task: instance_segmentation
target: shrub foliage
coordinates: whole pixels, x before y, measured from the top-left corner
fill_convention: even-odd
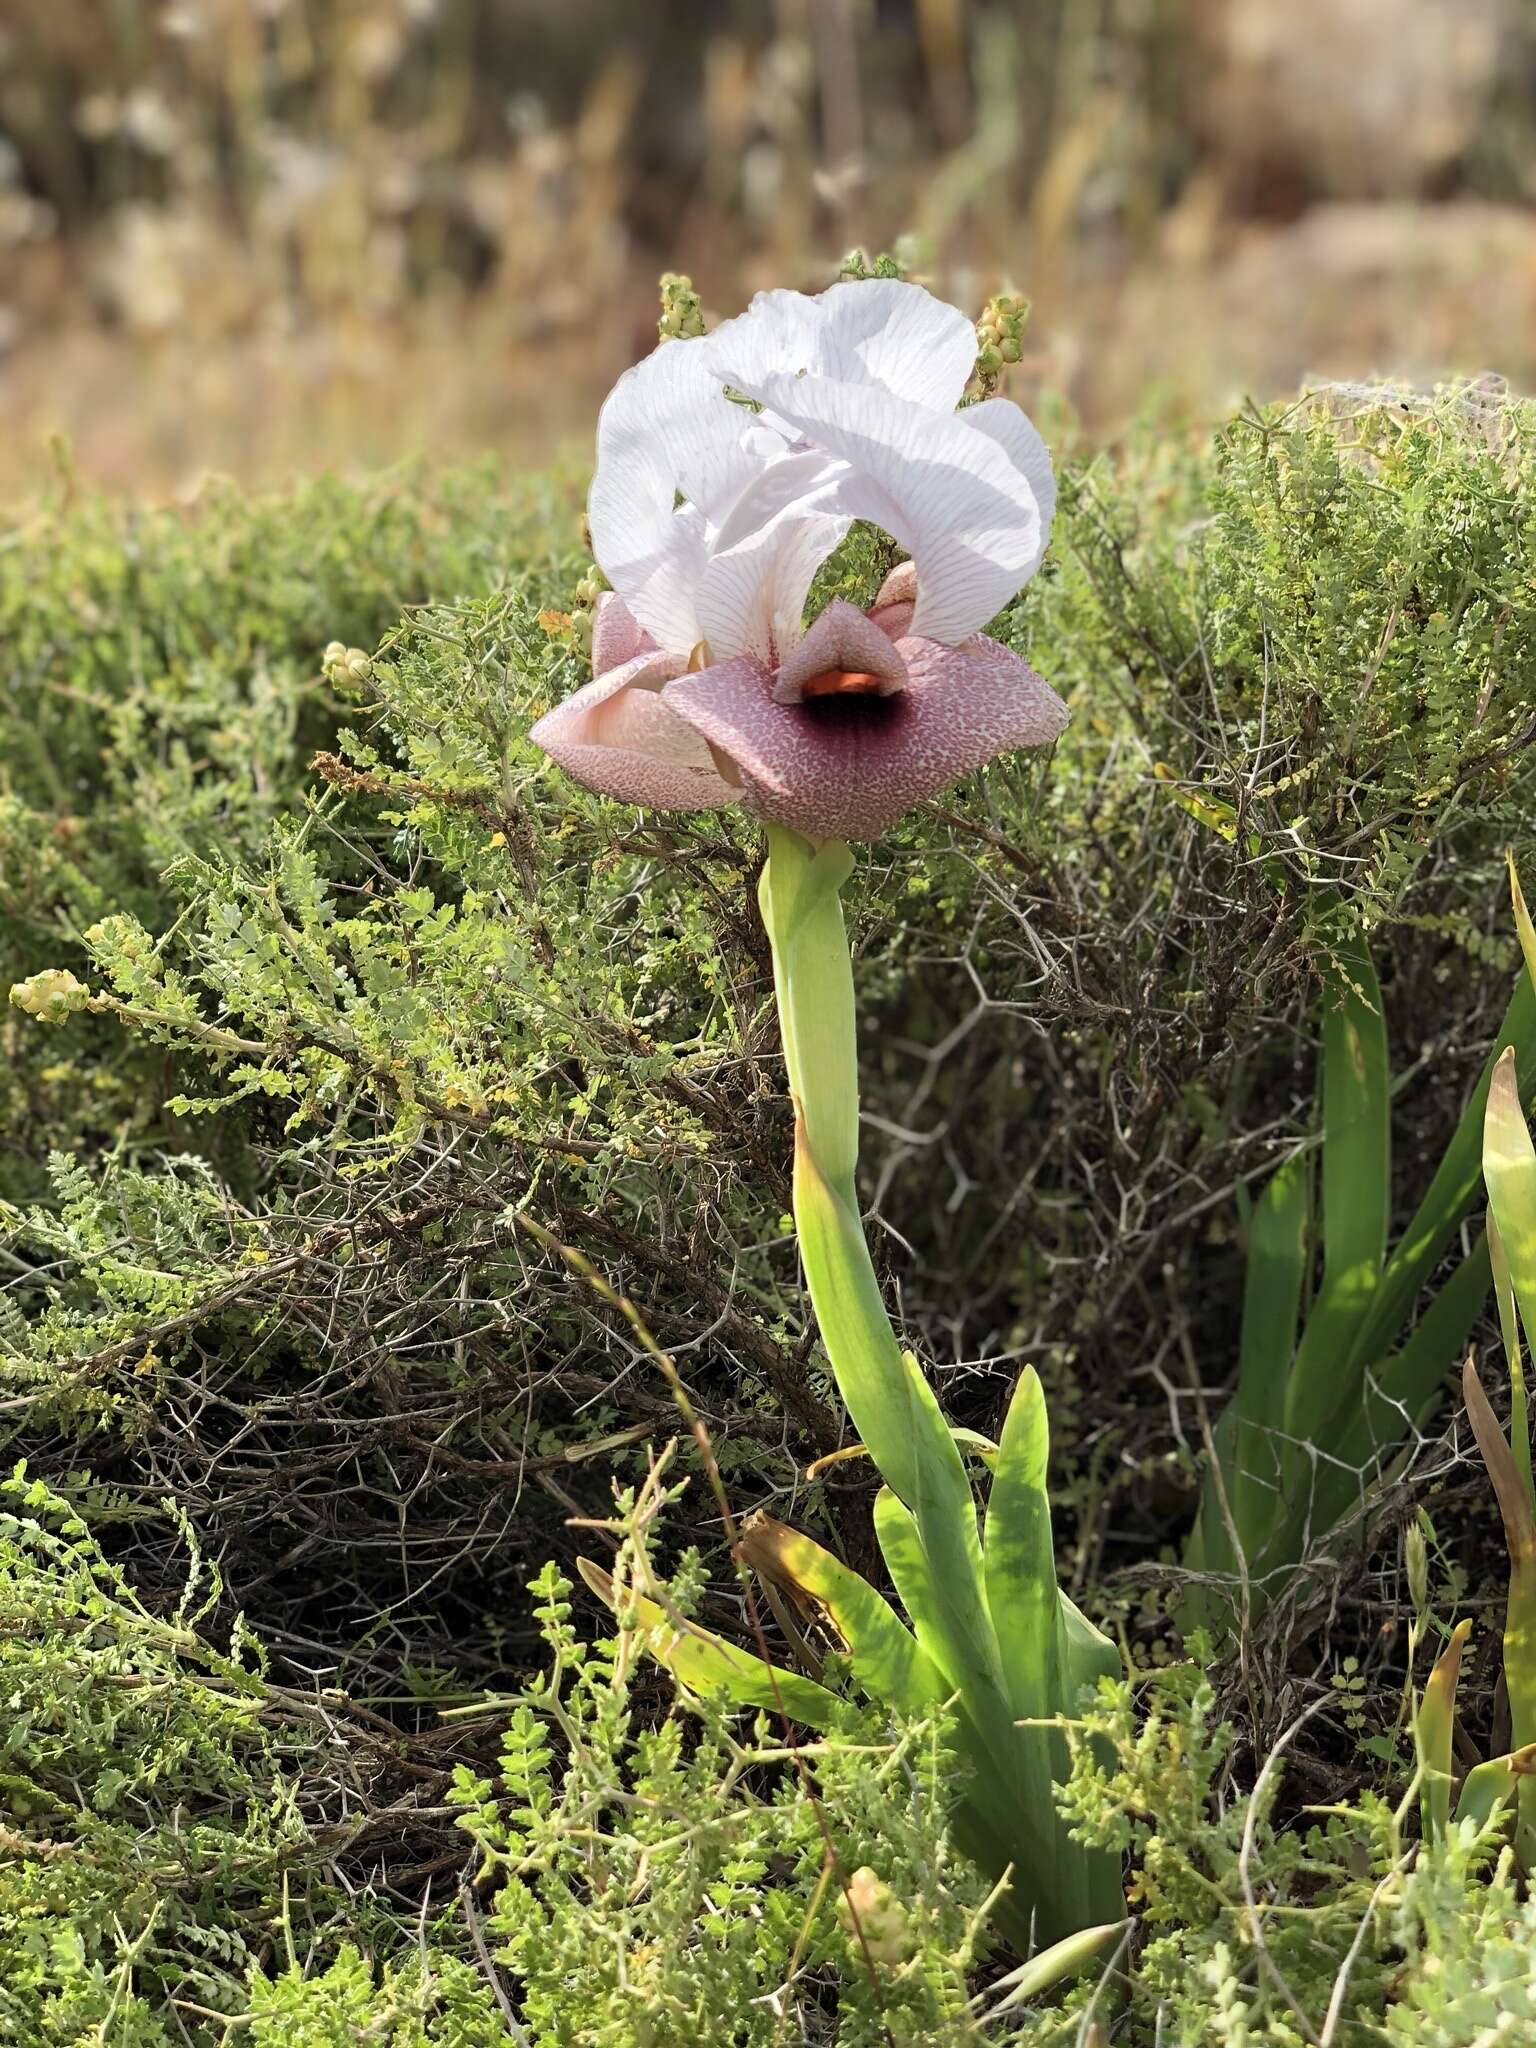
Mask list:
[[[1059,2014],[969,2005],[1004,1965],[966,1947],[975,1888],[923,1889],[951,1854],[929,1798],[945,1737],[859,1722],[817,1759],[822,1812],[912,1909],[910,1996],[850,1969],[818,1823],[778,1731],[674,1713],[618,1646],[590,1647],[552,1566],[532,1617],[523,1586],[648,1465],[676,1410],[627,1322],[516,1223],[525,1215],[624,1287],[679,1364],[738,1511],[768,1501],[871,1570],[868,1476],[854,1463],[802,1480],[843,1428],[806,1318],[786,1224],[788,1133],[748,820],[635,815],[565,784],[523,738],[532,719],[584,676],[574,491],[420,475],[129,515],[62,475],[0,548],[0,948],[15,992],[5,1029],[0,1425],[29,1464],[0,1525],[12,1717],[0,1876],[27,2039],[222,2040],[211,2014],[238,2014],[251,2039],[476,2044],[514,2038],[665,2042],[728,2008],[745,2044],[843,2020],[846,2038],[1090,2038],[1086,1988]],[[865,1014],[866,1201],[901,1252],[900,1318],[957,1420],[993,1427],[1019,1362],[1038,1364],[1052,1403],[1065,1583],[1158,1661],[1170,1656],[1159,1572],[1192,1511],[1197,1459],[1236,1358],[1243,1191],[1308,1136],[1321,957],[1368,934],[1393,1036],[1403,1199],[1424,1183],[1494,1035],[1516,966],[1498,871],[1536,818],[1536,422],[1497,394],[1331,390],[1231,420],[1212,441],[1154,432],[1069,467],[1049,567],[998,628],[1072,699],[1075,723],[1052,761],[1002,764],[869,851],[850,893]],[[1132,1854],[1143,1922],[1126,2039],[1306,2040],[1253,1936],[1253,1877],[1286,1931],[1271,1959],[1315,2023],[1337,1982],[1359,2040],[1389,2039],[1411,2013],[1471,2029],[1478,1970],[1526,1997],[1529,1913],[1484,1844],[1413,1861],[1400,1835],[1391,1653],[1351,1720],[1328,1683],[1327,1658],[1373,1643],[1391,1570],[1332,1581],[1211,1698],[1181,1677],[1139,1737],[1109,1701],[1068,1796],[1077,1817]],[[744,1638],[741,1590],[710,1538],[678,1583],[711,1629]],[[1345,1811],[1307,1831],[1266,1749],[1318,1701],[1294,1750]],[[824,573],[825,590],[872,595],[888,550],[858,531]],[[499,1723],[442,1716],[486,1691],[528,1696]],[[1397,1510],[1389,1493],[1334,1539],[1341,1558]],[[1456,1499],[1456,1468],[1419,1447],[1424,1487]],[[1451,1587],[1477,1526],[1438,1553]]]

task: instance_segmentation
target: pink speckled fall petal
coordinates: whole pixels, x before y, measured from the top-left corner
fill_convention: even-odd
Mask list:
[[[744,800],[755,813],[819,839],[876,837],[914,806],[1006,750],[1055,741],[1068,721],[1067,707],[1043,679],[997,642],[977,634],[958,650],[918,637],[896,643],[908,670],[908,687],[891,697],[831,697],[800,705],[775,702],[772,676],[757,663],[733,661],[668,683],[663,701],[734,763],[744,782]]]
[[[599,678],[642,653],[656,651],[656,642],[639,623],[615,591],[604,591],[598,595],[594,615],[592,653],[593,675]]]
[[[741,792],[719,774],[706,741],[663,702],[662,686],[683,669],[683,657],[644,651],[575,692],[537,722],[529,735],[562,769],[589,788],[627,802],[659,808],[720,808],[737,800]]]
[[[889,602],[882,598],[869,613],[870,620],[892,641],[899,641],[909,636],[915,609],[914,602]]]

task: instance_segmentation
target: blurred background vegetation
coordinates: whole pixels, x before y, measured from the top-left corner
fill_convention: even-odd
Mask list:
[[[595,2040],[602,1971],[676,1999],[696,1980],[763,2039],[960,2041],[956,2025],[855,2027],[868,1967],[847,1964],[797,1780],[757,1765],[720,1796],[713,1736],[687,1749],[709,1825],[683,1829],[680,1881],[613,1884],[647,1811],[671,1826],[666,1687],[643,1665],[605,1746],[572,1744],[569,1897],[478,1879],[455,1782],[494,1850],[503,1714],[448,1712],[527,1679],[564,1623],[541,1564],[580,1552],[677,1414],[621,1317],[513,1226],[528,1216],[622,1284],[680,1364],[738,1515],[764,1506],[871,1562],[868,1467],[802,1475],[842,1435],[784,1219],[791,1134],[752,885],[758,834],[737,814],[650,819],[573,787],[525,739],[531,722],[584,677],[578,508],[596,403],[655,334],[657,271],[686,267],[717,316],[765,284],[825,284],[849,247],[893,248],[962,305],[1011,282],[1035,300],[1011,394],[1041,407],[1063,484],[1049,563],[997,629],[1061,688],[1076,716],[1054,759],[1001,762],[866,854],[856,892],[867,1200],[888,1295],[956,1420],[993,1431],[1016,1365],[1036,1362],[1051,1400],[1062,1578],[1144,1663],[1162,1666],[1209,1425],[1238,1355],[1247,1191],[1312,1138],[1318,959],[1368,931],[1392,1038],[1395,1220],[1412,1214],[1483,1061],[1517,970],[1503,857],[1536,874],[1536,408],[1497,389],[1536,382],[1536,26],[1528,0],[0,0],[0,504],[0,720],[0,1116],[0,1446],[30,1472],[0,1480],[0,2040],[142,2048],[504,2042],[510,1940],[559,2040]],[[1401,1562],[1419,1528],[1435,1612],[1487,1611],[1463,1668],[1462,1727],[1483,1755],[1503,1747],[1496,1616],[1504,1540],[1448,1399],[1209,1687],[1172,1672],[1166,1737],[1109,1726],[1125,1770],[1098,1808],[1134,1832],[1143,2000],[1120,2040],[1300,2039],[1241,2005],[1259,1872],[1278,1976],[1321,2015],[1339,1970],[1404,2039],[1427,2010],[1510,1986],[1536,1979],[1507,1888],[1447,1878],[1421,1930],[1362,1845],[1408,1781],[1402,1691],[1423,1604]],[[829,1756],[818,1798],[847,1857],[933,1907],[910,1983],[970,1995],[927,1781]],[[669,1528],[706,1626],[748,1640],[740,1589],[697,1485]],[[1240,1795],[1286,1730],[1284,1804],[1339,1820],[1331,1846]],[[819,586],[868,603],[885,563],[864,533]],[[512,1727],[502,1807],[526,1806],[527,1758]],[[634,2003],[603,2042],[671,2039]]]
[[[1529,384],[1536,347],[1536,16],[1524,0],[835,0],[9,0],[0,14],[0,492],[24,489],[55,430],[71,438],[85,474],[141,488],[177,490],[210,466],[246,477],[495,446],[532,465],[581,433],[614,374],[650,343],[657,269],[686,266],[721,315],[766,283],[824,283],[848,246],[915,237],[921,272],[967,304],[1007,279],[1036,301],[1021,397],[1042,382],[1063,393],[1098,438],[1149,406],[1206,418],[1242,394],[1291,391],[1305,374],[1499,372]]]

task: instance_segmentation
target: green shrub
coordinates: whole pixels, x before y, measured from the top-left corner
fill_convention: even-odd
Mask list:
[[[286,1887],[302,1899],[316,1858],[291,1775],[301,1743],[274,1723],[255,1647],[237,1626],[229,1651],[214,1651],[199,1629],[220,1599],[220,1583],[192,1546],[181,1596],[164,1618],[142,1602],[66,1500],[20,1470],[0,1484],[0,1693],[6,1709],[0,1764],[0,2039],[39,2044],[96,2040],[156,2048],[179,2041],[169,2002],[179,2000],[220,2013],[240,2010],[247,1968],[268,1948]]]
[[[322,652],[333,639],[371,647],[409,601],[488,588],[574,527],[574,512],[555,483],[508,495],[489,466],[437,479],[408,471],[356,486],[325,479],[280,496],[252,498],[215,479],[185,508],[130,510],[81,489],[69,471],[0,544],[0,952],[11,979],[64,962],[80,967],[82,931],[109,912],[160,924],[174,918],[181,895],[166,873],[187,856],[257,857],[268,829],[302,803],[310,758],[354,708],[322,671]],[[78,1130],[92,1143],[109,1142],[125,1121],[153,1144],[164,1137],[158,1090],[116,1034],[80,1028],[70,1059],[31,1061],[29,1041],[13,1034],[0,1103],[14,1146],[0,1166],[0,1192],[30,1185],[24,1164]]]
[[[956,1767],[941,1725],[918,1721],[895,1729],[849,1704],[845,1727],[796,1747],[778,1716],[759,1714],[743,1727],[719,1700],[698,1700],[656,1722],[643,1708],[646,1672],[636,1595],[625,1601],[616,1638],[589,1644],[574,1624],[566,1579],[551,1565],[531,1586],[550,1667],[509,1714],[496,1781],[461,1767],[454,1788],[494,1901],[487,1927],[499,1937],[522,2015],[538,2048],[653,2048],[697,2038],[728,2048],[768,2048],[785,2040],[947,2045],[971,2038],[967,1974],[982,1936],[983,1883],[947,1839],[945,1783]],[[682,1618],[697,1602],[702,1583],[696,1554],[665,1585],[653,1579],[644,1532],[665,1502],[659,1473],[619,1501],[626,1579]]]
[[[372,2048],[505,2048],[513,2040],[490,1988],[472,1963],[435,1951],[375,1970],[354,1945],[345,1943],[333,1963],[312,1975],[294,1967],[275,1979],[259,1975],[252,1980],[247,2039],[260,2048],[355,2048],[364,2041]]]
[[[650,820],[582,794],[525,745],[527,724],[585,671],[570,608],[581,572],[570,497],[540,486],[508,498],[484,475],[243,501],[222,489],[193,511],[129,515],[67,490],[0,549],[0,950],[20,1000],[2,1015],[0,1426],[93,1521],[151,1620],[167,1602],[157,1499],[171,1494],[228,1577],[218,1627],[241,1605],[269,1640],[333,1645],[338,1678],[416,1737],[438,1701],[517,1681],[537,1656],[522,1587],[543,1557],[573,1555],[563,1516],[596,1512],[675,1413],[626,1326],[512,1223],[524,1211],[633,1294],[696,1396],[738,1511],[795,1490],[794,1518],[862,1568],[871,1564],[864,1473],[803,1485],[798,1468],[841,1435],[783,1224],[789,1131],[762,938],[749,900],[759,837],[740,817]],[[902,1244],[899,1324],[941,1380],[945,1413],[993,1433],[1017,1361],[1038,1363],[1055,1423],[1063,1580],[1091,1615],[1113,1604],[1133,1632],[1164,1627],[1146,1578],[1189,1522],[1198,1455],[1237,1354],[1242,1231],[1237,1194],[1308,1137],[1318,958],[1368,934],[1393,1039],[1396,1224],[1425,1182],[1494,1035],[1515,968],[1498,869],[1506,841],[1533,854],[1531,540],[1536,478],[1529,409],[1454,395],[1411,404],[1333,396],[1232,421],[1213,443],[1154,432],[1068,468],[1051,564],[1000,628],[1072,697],[1076,722],[1052,761],[1000,765],[872,850],[848,894],[865,1009],[865,1201]],[[382,1834],[358,1903],[295,1952],[265,1951],[253,2014],[375,1996],[399,2028],[491,2027],[459,1916],[429,1909],[427,1964],[413,1976],[384,1879],[442,1855],[442,1821]],[[1227,1847],[1194,1811],[1133,1843],[1144,1873],[1218,1855],[1181,1889],[1147,1995],[1217,2040],[1288,2023],[1254,1973]],[[141,2008],[197,1926],[273,1927],[286,1859],[311,1872],[312,1851],[270,1822],[239,1874],[173,1890],[143,1948]],[[60,1915],[38,1919],[34,2009],[90,1979],[94,2026],[126,1968],[102,1889],[75,1875],[84,1959],[52,1949]],[[1319,1847],[1268,1808],[1285,1914],[1380,1852],[1376,1809],[1358,1800]],[[1338,1956],[1346,1907],[1296,1922],[1294,1966],[1311,2000]],[[874,1868],[911,1816],[850,1784],[848,1826]],[[657,1764],[700,1797],[696,1746],[763,1743],[706,1722]],[[243,2012],[238,1955],[200,1959],[195,2003]],[[856,534],[824,586],[868,596],[882,551]],[[698,1589],[702,1622],[740,1639],[735,1583],[717,1570]],[[232,1734],[207,1782],[278,1782]],[[1390,1974],[1391,1943],[1373,1918],[1354,1997]],[[538,1894],[557,1951],[590,1903]],[[1267,1748],[1284,1693],[1260,1691],[1241,1741]],[[763,1761],[740,1782],[794,1846]],[[68,1630],[45,1651],[55,1691],[82,1665]],[[1345,1609],[1333,1652],[1376,1642],[1375,1619]],[[1525,1939],[1515,1907],[1479,1937],[1491,1957]],[[622,1801],[602,1824],[639,1855]],[[61,1782],[48,1795],[117,1825]],[[1202,1814],[1235,1810],[1215,1779]]]
[[[317,526],[339,583],[374,529],[323,491],[300,498],[281,546],[269,626],[208,625],[198,646],[213,705],[244,702],[249,648],[285,634],[286,737],[242,831],[184,833],[164,874],[166,781],[92,824],[117,875],[33,866],[12,971],[69,967],[94,990],[91,1008],[55,1029],[12,1018],[28,1106],[13,1128],[30,1159],[127,1131],[90,1231],[58,1243],[59,1198],[10,1222],[27,1335],[6,1338],[7,1376],[49,1412],[141,1431],[207,1515],[235,1530],[199,1469],[206,1446],[163,1425],[212,1386],[260,1411],[247,1448],[277,1471],[293,1444],[288,1395],[303,1389],[315,1455],[354,1464],[359,1504],[399,1479],[493,1499],[508,1460],[557,1455],[581,1402],[593,1441],[668,1413],[665,1397],[560,1273],[516,1249],[497,1216],[521,1203],[624,1277],[664,1340],[696,1360],[729,1473],[782,1443],[826,1450],[838,1432],[779,1228],[787,1150],[763,950],[748,899],[758,835],[736,816],[650,822],[574,789],[523,741],[528,722],[583,674],[563,613],[577,566],[528,566],[526,539],[499,548],[496,500],[445,484],[430,517],[401,484],[407,564],[370,577],[500,586],[415,611],[374,650],[362,714],[331,703],[314,671],[320,637],[364,626],[306,578]],[[1237,1347],[1236,1188],[1297,1140],[1315,950],[1368,925],[1397,1039],[1435,1071],[1401,1100],[1403,1186],[1421,1186],[1497,1021],[1515,964],[1493,881],[1502,844],[1531,830],[1530,621],[1518,601],[1536,490],[1528,413],[1453,397],[1409,409],[1324,403],[1236,420],[1215,443],[1156,440],[1068,472],[1052,566],[1003,629],[1073,696],[1077,722],[1051,764],[1006,765],[910,825],[864,868],[851,904],[866,1002],[867,1183],[907,1244],[906,1327],[939,1360],[1028,1350],[1069,1440],[1085,1384],[1129,1388],[1149,1315],[1180,1314],[1209,1376],[1228,1372]],[[165,516],[129,543],[91,506],[76,515],[122,616],[93,689],[136,731],[154,708],[156,747],[218,816],[227,772],[172,731],[203,698],[134,682],[123,652],[149,634],[132,593],[176,609],[206,534]],[[1170,1407],[1142,1381],[1098,1424],[1101,1469],[1191,1485],[1195,1388]],[[78,772],[107,727],[68,698],[42,697]],[[867,595],[885,557],[856,535],[823,584]],[[236,1200],[189,1218],[187,1153],[209,1157]],[[353,730],[324,749],[318,793],[293,809],[311,739],[338,717]],[[227,503],[225,553],[246,579],[257,546]],[[1004,1386],[982,1375],[965,1418],[992,1425]],[[35,839],[53,829],[40,768],[27,783]],[[320,1499],[299,1509],[315,1542],[339,1541]],[[22,586],[33,559],[24,535],[6,572]],[[1084,1466],[1075,1503],[1089,1511],[1099,1480]],[[411,1400],[386,1391],[409,1356]]]

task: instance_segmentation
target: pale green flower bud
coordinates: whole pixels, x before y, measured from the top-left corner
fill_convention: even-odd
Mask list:
[[[327,644],[322,659],[324,674],[339,688],[360,688],[372,674],[372,658],[362,649],[346,646],[337,640]]]
[[[912,242],[907,238],[905,247],[899,242],[895,253],[883,252],[872,259],[865,248],[857,246],[848,251],[839,266],[838,277],[840,281],[903,280],[907,277],[914,251]]]
[[[1016,364],[1022,360],[1022,337],[1031,309],[1030,301],[1020,293],[1000,292],[988,300],[977,323],[978,357],[973,380],[979,397],[989,397],[996,391],[1004,366]]]
[[[866,1865],[853,1873],[836,1903],[839,1921],[855,1947],[861,1944],[877,1967],[896,1968],[913,1953],[914,1941],[906,1910],[882,1878]]]
[[[1422,1616],[1428,1608],[1428,1547],[1421,1509],[1419,1518],[1409,1525],[1404,1538],[1404,1564],[1410,1599],[1416,1615]]]

